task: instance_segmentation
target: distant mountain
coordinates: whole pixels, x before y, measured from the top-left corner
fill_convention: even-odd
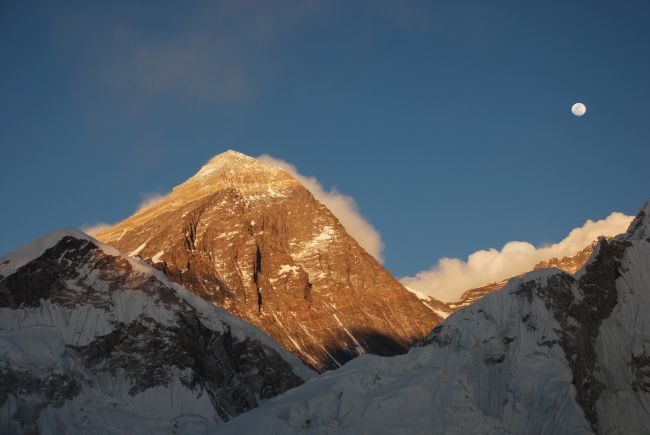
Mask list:
[[[413,342],[421,340],[442,318],[410,293],[397,281],[347,233],[337,218],[291,175],[283,169],[265,165],[252,158],[233,151],[228,151],[215,157],[187,181],[178,186],[158,203],[140,211],[124,221],[96,234],[97,238],[131,255],[140,257],[159,269],[171,280],[264,330],[284,348],[300,356],[304,362],[318,370],[337,367],[354,357],[366,353],[392,355],[405,352]]]
[[[312,434],[402,433],[419,434],[650,434],[650,313],[650,205],[649,201],[623,235],[598,241],[587,263],[575,275],[556,269],[540,269],[509,281],[507,285],[453,314],[433,330],[422,347],[412,349],[408,354],[392,357],[365,356],[352,361],[342,368],[313,379],[223,426],[223,433]]]
[[[167,280],[163,274],[139,260],[128,257],[76,230],[60,230],[0,259],[0,434],[41,434],[202,433],[274,396],[300,384],[314,374],[294,356],[284,351],[262,332]]]
[[[503,280],[499,282],[493,282],[477,288],[470,289],[464,292],[459,300],[454,302],[444,303],[413,289],[406,288],[416,295],[422,302],[433,310],[444,319],[452,313],[468,306],[474,303],[488,294],[500,289],[507,285],[510,280],[519,278],[525,274]],[[577,272],[587,261],[591,255],[597,241],[594,242],[577,253],[572,256],[567,256],[560,259],[552,258],[547,261],[541,261],[534,266],[533,270],[537,270],[551,268],[556,268],[572,274]]]
[[[571,274],[575,273],[582,268],[590,257],[597,241],[594,241],[593,243],[572,256],[567,256],[560,259],[552,258],[547,261],[543,261],[538,263],[534,266],[533,270],[537,270],[549,268],[556,268]],[[518,277],[514,277],[496,283],[492,283],[476,288],[465,291],[459,301],[448,304],[452,312],[470,305],[486,295],[505,286],[510,280]]]
[[[549,260],[540,262],[535,265],[534,270],[549,268],[555,268],[560,269],[568,273],[573,274],[580,270],[589,259],[598,241],[596,240],[591,245],[587,246],[576,254],[572,256],[564,257],[560,259],[552,258]]]

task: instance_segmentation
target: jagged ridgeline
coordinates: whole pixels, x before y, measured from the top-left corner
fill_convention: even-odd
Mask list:
[[[422,339],[442,319],[409,292],[350,236],[335,216],[289,173],[281,168],[268,166],[240,153],[229,151],[214,157],[193,176],[156,204],[142,210],[124,221],[96,234],[97,238],[126,252],[144,259],[162,272],[171,280],[264,330],[284,348],[296,354],[305,362],[318,370],[337,367],[355,356],[365,353],[392,355],[405,352],[414,342]]]
[[[171,433],[202,433],[278,394],[298,385],[313,375],[295,356],[284,351],[265,334],[171,282],[161,273],[140,260],[128,257],[76,230],[63,230],[54,232],[0,260],[0,434],[61,433]]]

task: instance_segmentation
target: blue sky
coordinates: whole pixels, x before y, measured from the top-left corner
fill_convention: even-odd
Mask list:
[[[386,267],[401,277],[429,267],[442,256],[464,257],[481,248],[500,247],[510,240],[524,240],[538,245],[558,241],[587,219],[602,219],[614,210],[633,215],[650,195],[650,3],[641,1],[518,1],[398,2],[380,1],[264,2],[105,2],[4,2],[0,3],[0,199],[0,255],[55,228],[117,221],[132,213],[145,196],[166,192],[193,174],[210,157],[230,147],[253,156],[267,153],[296,165],[300,172],[355,198],[362,213],[382,235]],[[568,111],[576,101],[587,103],[588,113],[580,119]]]

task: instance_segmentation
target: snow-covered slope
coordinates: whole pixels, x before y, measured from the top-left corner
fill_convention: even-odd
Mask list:
[[[574,276],[556,269],[538,270],[510,281],[508,285],[449,317],[429,334],[426,345],[411,350],[408,354],[389,358],[366,355],[284,394],[222,426],[222,432],[229,434],[374,434],[585,434],[592,433],[623,434],[650,434],[650,230],[648,218],[650,206],[648,202],[625,235],[609,240],[602,239],[584,268]]]
[[[284,351],[264,333],[167,280],[165,276],[142,261],[124,255],[76,230],[64,229],[52,233],[0,260],[0,429],[0,433],[194,433],[216,428],[223,421],[254,407],[275,395],[298,385],[313,375],[296,357]]]

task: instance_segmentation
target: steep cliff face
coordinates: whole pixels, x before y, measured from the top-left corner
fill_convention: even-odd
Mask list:
[[[433,330],[422,347],[414,348],[407,354],[388,358],[367,356],[351,362],[341,369],[315,378],[260,407],[233,420],[223,427],[223,434],[264,432],[270,434],[354,434],[358,433],[459,434],[650,434],[650,316],[650,242],[649,201],[624,235],[599,241],[585,265],[575,274],[553,269],[540,269],[510,280],[506,286],[487,295],[470,306],[455,312]]]
[[[290,174],[282,169],[264,165],[252,158],[232,150],[212,158],[196,175],[177,187],[160,202],[97,234],[97,238],[135,256],[139,256],[166,274],[169,278],[239,317],[259,326],[286,349],[300,356],[306,363],[319,370],[336,367],[365,352],[388,355],[404,352],[411,343],[422,338],[441,318],[405,289],[347,233],[336,217]]]
[[[0,428],[0,433],[171,433],[199,433],[256,406],[261,402],[300,384],[313,374],[294,355],[288,354],[258,329],[232,316],[166,279],[163,275],[140,260],[132,259],[74,229],[55,232],[0,260]]]

